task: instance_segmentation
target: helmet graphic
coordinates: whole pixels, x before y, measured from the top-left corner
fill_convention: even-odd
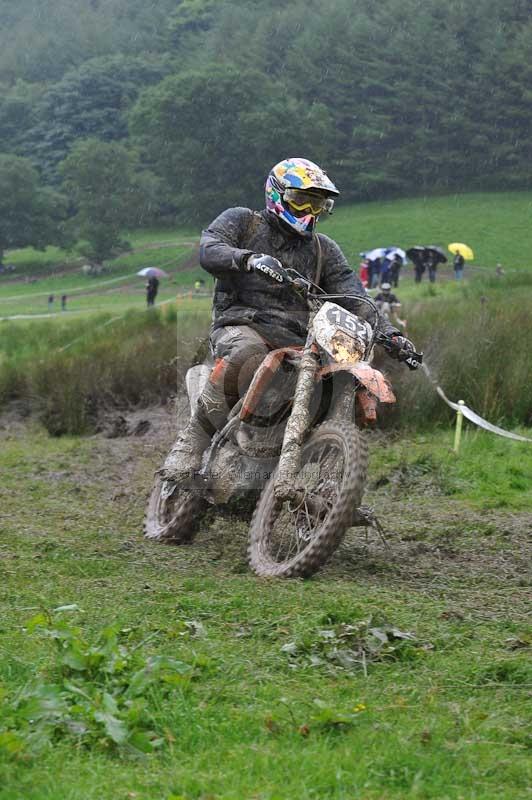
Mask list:
[[[298,158],[288,158],[275,165],[269,173],[265,186],[266,208],[301,235],[312,233],[317,220],[322,213],[331,213],[334,203],[333,198],[339,195],[339,191],[321,168],[309,160]]]

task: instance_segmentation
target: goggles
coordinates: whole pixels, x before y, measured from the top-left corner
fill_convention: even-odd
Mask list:
[[[284,189],[283,198],[290,206],[298,211],[304,211],[308,210],[311,214],[317,216],[323,213],[331,213],[335,202],[332,198],[298,189],[290,188]]]

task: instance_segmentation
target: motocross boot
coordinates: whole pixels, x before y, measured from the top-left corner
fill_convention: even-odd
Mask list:
[[[179,481],[190,477],[201,468],[203,454],[209,445],[214,432],[223,426],[227,415],[228,405],[223,391],[209,382],[198,400],[197,410],[190,419],[187,425],[179,435],[160,472],[164,479]]]

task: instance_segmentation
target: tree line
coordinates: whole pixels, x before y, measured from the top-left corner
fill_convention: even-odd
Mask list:
[[[248,0],[162,0],[149,4],[136,0],[22,0],[0,13],[0,175],[16,174],[33,185],[39,211],[51,203],[46,227],[48,239],[56,222],[59,238],[82,236],[92,241],[93,256],[101,258],[116,244],[120,225],[179,219],[204,221],[231,203],[260,206],[263,178],[271,165],[287,155],[304,155],[326,166],[347,199],[354,200],[469,190],[527,188],[532,173],[532,103],[532,18],[530,0],[450,0],[445,5],[437,0],[336,0],[326,5],[316,0],[270,0],[267,6]],[[36,226],[0,208],[0,250],[20,242],[43,243]]]

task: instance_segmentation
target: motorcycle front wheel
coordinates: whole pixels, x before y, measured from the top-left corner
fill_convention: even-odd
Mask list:
[[[204,499],[185,488],[180,487],[176,482],[163,479],[160,475],[156,475],[155,481],[149,498],[144,521],[144,533],[146,538],[172,544],[185,544],[192,541],[199,528],[200,524],[208,505]]]
[[[274,492],[276,472],[270,478],[259,499],[250,527],[249,562],[252,569],[257,575],[267,577],[307,577],[315,573],[330,557],[339,545],[353,520],[355,511],[361,503],[366,481],[368,455],[365,440],[354,423],[329,421],[315,429],[303,447],[300,473],[292,478],[296,489],[294,499],[278,501]]]

